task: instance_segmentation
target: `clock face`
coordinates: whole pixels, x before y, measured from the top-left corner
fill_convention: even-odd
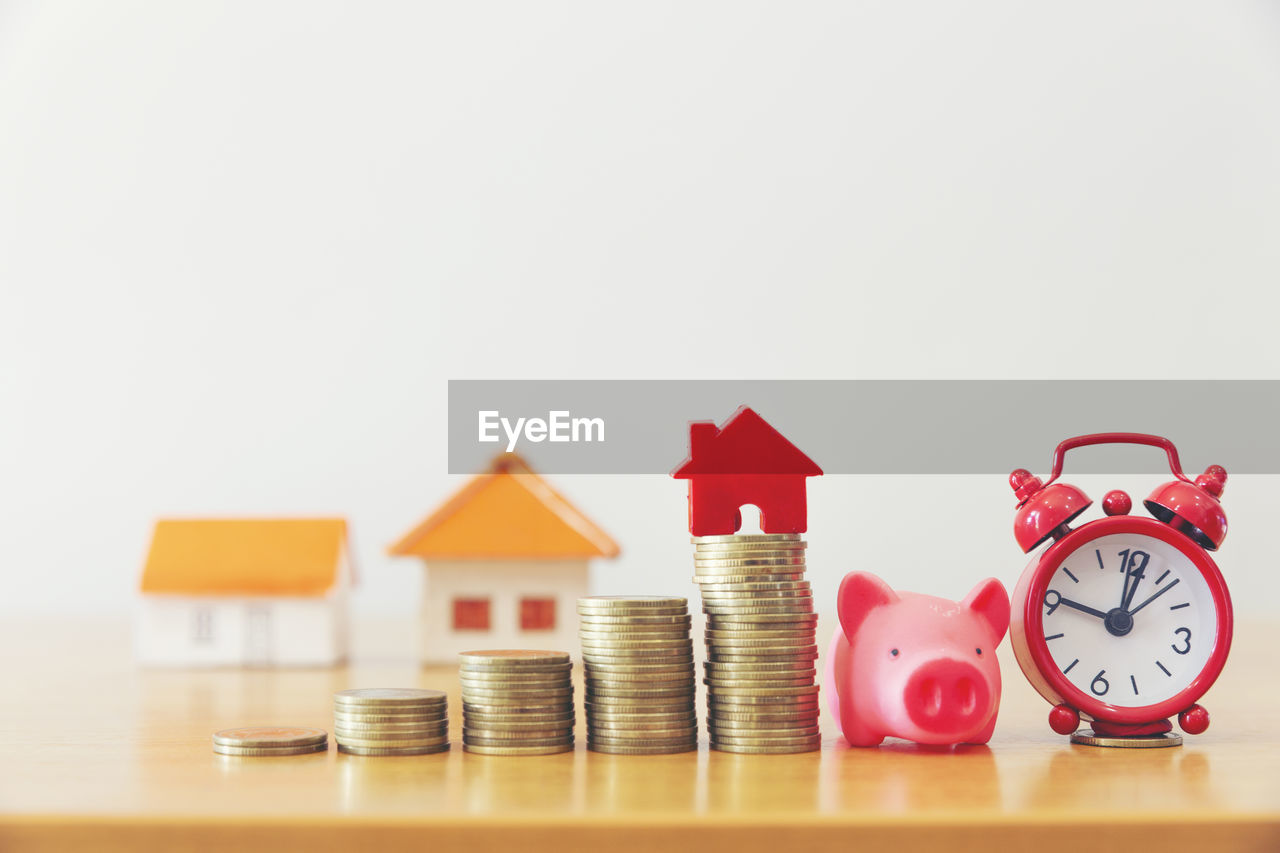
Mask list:
[[[1058,672],[1085,695],[1112,706],[1143,707],[1166,701],[1182,692],[1206,668],[1217,641],[1219,616],[1209,584],[1191,559],[1172,544],[1145,534],[1129,532],[1098,536],[1064,557],[1052,571],[1041,607],[1045,646]]]

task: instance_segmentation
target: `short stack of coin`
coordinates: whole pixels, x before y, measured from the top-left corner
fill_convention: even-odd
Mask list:
[[[340,752],[366,756],[391,756],[418,755],[443,752],[449,749],[447,706],[447,694],[437,690],[402,688],[348,689],[334,694],[334,736]]]
[[[575,715],[570,656],[567,652],[523,650],[483,650],[464,652],[460,655],[460,675],[463,710],[463,745],[466,752],[493,755],[539,755],[573,751]]]
[[[328,751],[327,733],[320,729],[296,727],[244,727],[218,731],[213,734],[213,752],[225,755],[263,757],[299,755]]]
[[[634,755],[684,752],[697,749],[696,687],[687,599],[652,596],[597,596],[578,599],[582,645],[589,749],[596,752]]]
[[[755,754],[806,752],[820,748],[818,689],[816,682],[816,619],[810,586],[804,579],[806,543],[796,534],[760,534],[695,537],[695,581],[700,585],[704,611],[707,615],[705,678],[707,687],[708,727],[713,750]]]

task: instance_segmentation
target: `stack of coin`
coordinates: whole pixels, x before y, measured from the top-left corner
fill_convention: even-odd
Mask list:
[[[296,727],[244,727],[218,731],[213,734],[213,752],[226,755],[263,757],[299,755],[328,751],[327,733],[320,729]]]
[[[741,753],[791,753],[820,749],[818,689],[815,683],[816,621],[810,586],[804,579],[806,545],[797,534],[756,534],[695,537],[695,581],[700,585],[704,611],[707,615],[705,678],[707,687],[708,725],[712,749]]]
[[[574,745],[574,727],[575,719],[570,655],[566,652],[523,650],[485,650],[464,652],[460,656],[460,676],[463,707],[463,745],[466,752],[494,755],[538,755],[573,751]]]
[[[696,687],[687,599],[652,596],[597,596],[578,599],[582,645],[589,749],[596,752],[637,755],[685,752],[697,749]]]
[[[436,690],[400,688],[346,690],[334,694],[334,736],[340,752],[369,756],[417,755],[443,752],[449,749],[446,693]]]

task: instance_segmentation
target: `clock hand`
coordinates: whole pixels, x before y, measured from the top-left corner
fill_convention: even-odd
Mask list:
[[[1143,602],[1136,607],[1129,611],[1129,615],[1132,616],[1180,582],[1180,579],[1175,579],[1174,581],[1161,588]]]
[[[1106,614],[1101,611],[1068,599],[1059,597],[1060,604],[1100,618],[1106,619]]]

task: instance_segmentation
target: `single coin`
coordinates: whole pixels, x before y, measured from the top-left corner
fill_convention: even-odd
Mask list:
[[[503,675],[537,675],[548,676],[559,675],[566,678],[572,671],[572,664],[552,664],[533,663],[529,664],[507,665],[494,664],[475,666],[459,665],[459,673],[480,677],[499,677]]]
[[[604,615],[584,614],[580,615],[580,624],[605,625],[670,625],[687,624],[692,619],[689,613],[668,615],[659,614],[653,615]]]
[[[242,727],[221,730],[213,733],[213,744],[218,745],[245,747],[264,747],[277,748],[311,746],[325,743],[327,739],[327,732],[321,729],[302,727]]]
[[[1070,740],[1072,744],[1117,748],[1156,748],[1180,746],[1183,741],[1181,735],[1172,732],[1148,736],[1132,737],[1114,737],[1097,735],[1091,730],[1085,730],[1071,735]]]
[[[338,733],[352,735],[359,737],[363,733],[419,733],[423,734],[440,733],[448,730],[447,720],[424,724],[388,724],[384,723],[370,724],[335,723],[334,732]]]
[[[780,533],[736,534],[711,535],[697,536],[691,538],[691,542],[696,545],[727,544],[766,542],[802,542],[800,533]]]
[[[742,672],[773,672],[786,673],[815,668],[812,660],[803,658],[798,660],[773,661],[768,659],[762,661],[740,662],[733,661],[727,662],[710,660],[704,661],[704,669],[707,674],[718,673],[728,674]]]
[[[635,745],[654,746],[674,746],[696,742],[696,733],[691,735],[671,738],[645,738],[641,739],[604,737],[596,735],[589,736],[588,742],[593,745],[610,746],[631,746]]]
[[[489,667],[476,669],[468,668],[459,668],[459,677],[477,681],[498,681],[511,682],[554,683],[558,681],[568,681],[571,677],[573,671],[569,668],[560,668],[552,670],[545,670],[505,669]]]
[[[411,688],[367,688],[345,690],[333,694],[334,706],[372,706],[380,708],[387,707],[432,707],[447,704],[447,695],[443,691]]]
[[[688,729],[697,729],[696,720],[686,716],[681,718],[649,721],[626,720],[628,721],[600,719],[597,715],[588,715],[587,725],[589,730],[604,731],[637,732],[682,732]]]
[[[707,627],[719,630],[732,630],[755,629],[767,625],[773,625],[778,622],[789,625],[810,624],[816,624],[819,616],[815,613],[799,614],[747,614],[728,616],[713,615],[709,617]],[[763,629],[772,630],[780,630],[776,626]],[[791,631],[795,628],[786,628]]]
[[[715,694],[718,698],[733,696],[749,697],[756,696],[796,696],[815,695],[819,692],[816,684],[811,686],[795,686],[771,688],[743,687],[716,687]]]
[[[599,740],[623,742],[634,742],[641,741],[656,742],[682,740],[696,737],[699,729],[695,726],[670,727],[663,729],[643,729],[607,728],[588,726],[588,736],[594,740]]]
[[[712,742],[709,747],[714,751],[730,753],[759,755],[778,754],[792,754],[817,751],[821,748],[821,739],[817,738],[813,743],[792,747],[736,745]]]
[[[578,608],[613,608],[617,607],[643,609],[677,607],[687,605],[687,598],[647,595],[599,595],[579,598],[577,602]]]
[[[815,639],[815,631],[813,625],[793,630],[735,630],[707,629],[704,633],[704,640],[713,643],[720,640],[747,639],[770,640],[794,640],[805,639],[812,643]]]
[[[804,573],[775,573],[765,574],[737,574],[712,576],[695,574],[690,580],[697,585],[733,583],[799,581],[804,579]]]
[[[788,689],[813,684],[815,675],[810,675],[791,678],[768,678],[760,679],[738,678],[731,679],[725,678],[704,678],[701,683],[718,691],[729,689],[747,688],[773,691],[782,688]]]
[[[680,643],[692,639],[689,628],[684,628],[677,632],[673,631],[651,632],[595,632],[579,631],[578,636],[579,641],[584,644],[612,643],[617,641],[640,642],[649,642],[660,640],[670,643]]]
[[[624,673],[633,672],[637,673],[669,671],[676,672],[688,670],[694,668],[694,663],[691,655],[674,658],[635,659],[619,663],[593,660],[585,661],[583,667],[584,675],[592,673]]]
[[[749,650],[738,649],[727,651],[722,651],[713,648],[708,651],[708,662],[739,664],[782,662],[807,662],[811,665],[818,655],[816,650],[802,650],[794,653],[790,652],[779,653],[761,649],[755,655]],[[744,652],[739,654],[733,652]]]
[[[720,726],[717,722],[709,722],[707,728],[709,733],[720,742],[733,742],[751,740],[805,739],[817,736],[821,733],[817,724],[788,728],[765,728],[749,729]]]
[[[704,603],[710,601],[723,601],[731,603],[742,601],[762,601],[771,602],[779,600],[786,601],[797,599],[807,599],[812,600],[812,591],[807,589],[755,590],[731,590],[704,591],[701,598]]]
[[[501,747],[519,746],[524,747],[542,747],[561,746],[574,743],[574,736],[572,732],[565,732],[556,736],[537,738],[527,738],[514,742],[509,738],[488,738],[468,736],[464,736],[463,743],[470,746]]]
[[[448,720],[447,711],[442,706],[440,709],[422,713],[390,713],[354,711],[350,712],[335,710],[333,714],[335,723],[377,724],[384,723],[428,723]]]
[[[686,744],[670,746],[617,746],[597,744],[588,741],[587,749],[596,753],[632,756],[677,754],[697,750],[697,742],[694,740]]]
[[[607,686],[612,685],[621,686],[650,687],[665,684],[672,685],[691,682],[696,674],[695,668],[690,665],[677,670],[629,672],[604,672],[597,670],[584,676],[583,683],[587,686],[600,685]]]
[[[586,695],[593,700],[609,698],[630,699],[646,699],[668,697],[694,696],[694,686],[690,684],[668,689],[593,688],[588,690]]]
[[[562,726],[557,729],[523,729],[516,731],[509,731],[505,729],[462,729],[462,735],[469,743],[484,743],[490,740],[522,740],[529,743],[533,740],[558,739],[573,734],[572,726],[567,728]]]
[[[299,746],[285,747],[256,747],[214,743],[212,748],[215,753],[224,755],[250,757],[290,756],[326,752],[328,746],[327,742]]]
[[[498,756],[518,756],[547,755],[560,753],[573,752],[575,746],[571,742],[563,745],[551,746],[483,746],[464,743],[463,748],[465,752],[481,755]]]
[[[510,681],[495,679],[474,679],[460,676],[459,683],[463,691],[469,692],[476,691],[497,691],[505,693],[530,694],[542,694],[548,691],[564,690],[571,689],[573,680],[566,678],[545,682],[519,681]]]
[[[341,737],[335,736],[340,745],[362,748],[416,748],[434,746],[449,742],[447,735],[434,736],[417,738],[397,737],[376,738],[372,737]]]
[[[712,743],[733,745],[733,747],[802,747],[819,739],[817,735],[806,735],[801,738],[756,738],[756,736],[740,735],[712,735]]]
[[[484,728],[492,727],[496,728],[513,729],[535,728],[549,726],[572,725],[576,719],[574,713],[562,714],[543,714],[509,715],[471,712],[463,714],[464,725],[473,725]]]
[[[522,715],[571,714],[574,710],[574,703],[561,701],[545,703],[514,703],[498,704],[487,702],[471,702],[463,701],[463,715],[476,713],[483,714],[498,714],[504,716]]]
[[[379,756],[383,757],[400,756],[411,756],[443,753],[449,751],[451,744],[447,742],[436,746],[408,748],[364,747],[359,747],[342,744],[338,744],[338,752],[359,756]]]
[[[554,688],[541,688],[509,687],[505,685],[497,685],[486,687],[474,687],[466,684],[462,688],[462,696],[468,701],[488,701],[494,699],[509,699],[516,700],[529,699],[545,701],[567,700],[573,695],[573,687],[566,684],[566,686]]]
[[[721,730],[728,731],[738,729],[753,731],[771,730],[775,729],[784,730],[791,728],[806,728],[817,725],[819,714],[816,710],[811,714],[763,715],[750,719],[746,715],[717,713],[709,716],[707,723]],[[780,716],[784,719],[774,719]]]
[[[720,584],[714,583],[705,583],[700,586],[701,594],[719,592],[748,591],[765,591],[763,592],[798,590],[811,591],[811,584],[807,581],[759,582],[729,583]]]
[[[469,666],[501,665],[511,663],[520,663],[533,664],[537,663],[554,664],[570,663],[570,654],[562,651],[519,649],[466,650],[460,653],[460,662]]]
[[[621,713],[638,713],[646,711],[660,711],[664,712],[691,709],[696,708],[694,692],[690,692],[687,696],[651,697],[641,699],[622,697],[588,697],[585,702],[585,708],[589,714],[598,711]]]

